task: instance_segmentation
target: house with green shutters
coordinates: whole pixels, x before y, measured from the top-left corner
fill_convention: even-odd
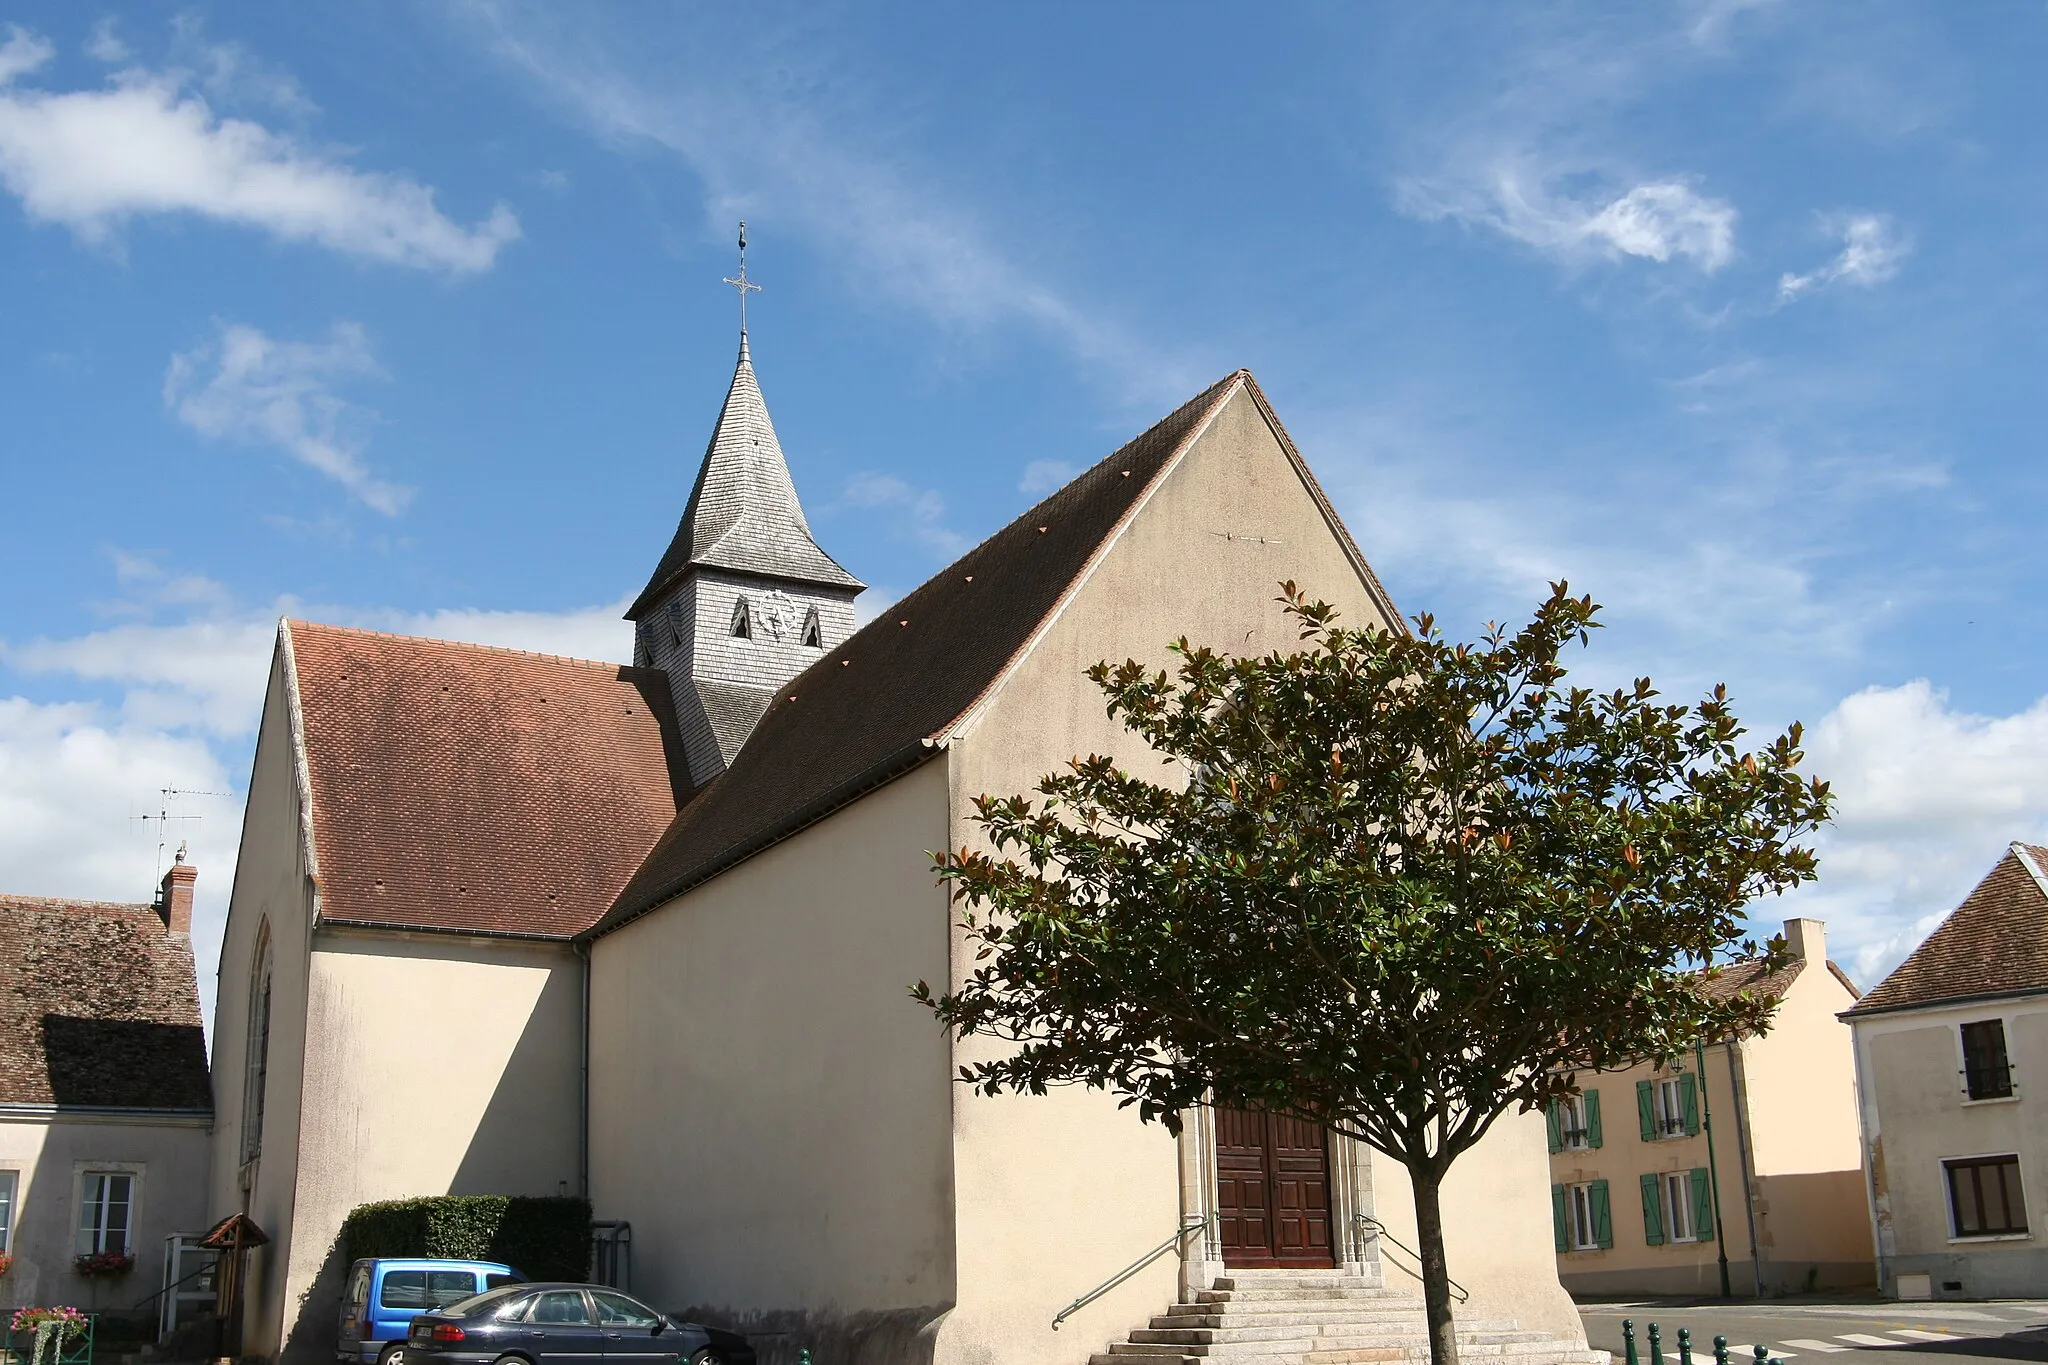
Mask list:
[[[1711,978],[1714,991],[1758,991],[1777,1003],[1772,1026],[1756,1036],[1702,1042],[1688,1057],[1581,1075],[1579,1093],[1552,1103],[1546,1112],[1554,1238],[1562,1284],[1575,1295],[1720,1293],[1725,1260],[1729,1291],[1742,1296],[1873,1283],[1870,1219],[1858,1132],[1854,1063],[1849,1027],[1838,1018],[1859,996],[1846,974],[1827,958],[1821,922],[1794,918],[1783,927],[1794,961],[1782,971],[1767,974],[1759,963],[1730,963]],[[1616,1122],[1603,1122],[1603,1105],[1616,1109]]]

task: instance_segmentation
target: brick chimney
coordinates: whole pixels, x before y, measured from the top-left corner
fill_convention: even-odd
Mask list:
[[[186,862],[186,847],[180,844],[173,867],[164,875],[156,908],[165,921],[168,932],[173,935],[190,936],[194,888],[198,874],[195,866]]]

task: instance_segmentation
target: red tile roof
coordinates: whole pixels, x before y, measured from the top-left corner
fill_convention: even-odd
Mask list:
[[[564,938],[587,928],[605,912],[673,816],[686,789],[665,675],[654,670],[288,621],[307,764],[322,916],[328,922]]]
[[[1904,962],[1845,1013],[1858,1016],[1977,998],[2048,992],[2048,893],[2022,859],[2023,852],[2039,868],[2048,867],[2048,849],[2016,844],[1970,894]]]
[[[211,1098],[190,936],[171,935],[153,905],[0,895],[0,1103],[209,1111]]]

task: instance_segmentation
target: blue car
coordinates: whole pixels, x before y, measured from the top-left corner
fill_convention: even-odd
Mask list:
[[[478,1261],[443,1259],[362,1259],[351,1266],[340,1312],[336,1359],[355,1365],[408,1365],[406,1339],[411,1322],[419,1314],[464,1300],[491,1289],[522,1282],[524,1277],[507,1265]]]

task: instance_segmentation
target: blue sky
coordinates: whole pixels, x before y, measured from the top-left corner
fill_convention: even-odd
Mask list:
[[[1680,695],[1726,680],[1758,730],[1802,718],[1843,807],[1801,911],[1827,917],[1835,956],[1874,981],[2018,838],[2048,837],[2040,450],[2048,17],[2040,6],[1713,0],[1655,5],[1225,7],[581,6],[564,3],[134,7],[0,3],[0,462],[13,515],[0,545],[0,885],[24,892],[142,898],[152,871],[158,787],[225,793],[172,800],[202,870],[202,944],[218,934],[271,634],[279,613],[612,658],[628,648],[618,616],[671,534],[732,364],[732,222],[751,223],[755,359],[818,537],[885,601],[1223,373],[1251,366],[1404,610],[1431,610],[1459,632],[1525,613],[1558,576],[1610,606],[1584,672],[1602,682],[1646,672]]]

